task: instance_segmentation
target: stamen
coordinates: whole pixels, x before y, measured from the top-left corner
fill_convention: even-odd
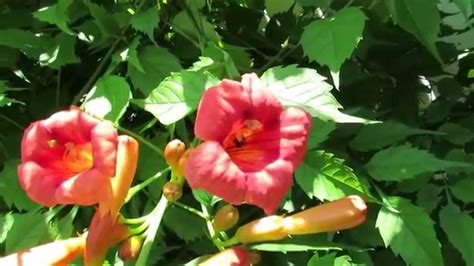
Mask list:
[[[52,140],[48,140],[47,143],[49,148],[53,148],[57,147],[58,143],[55,139],[50,139]]]

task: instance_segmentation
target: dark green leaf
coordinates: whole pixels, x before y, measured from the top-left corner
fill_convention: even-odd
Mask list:
[[[450,189],[454,196],[464,202],[469,203],[474,202],[474,192],[473,194],[474,188],[474,180],[471,176],[471,178],[466,178],[459,181],[454,184],[454,185],[450,186]]]
[[[468,168],[472,167],[468,164],[457,162],[442,160],[427,152],[404,144],[403,146],[391,147],[375,154],[366,166],[366,168],[371,176],[377,180],[394,181],[399,181],[405,179],[413,178],[419,174],[433,172],[447,168],[458,167],[464,167]]]
[[[316,148],[318,145],[326,140],[334,129],[336,129],[336,125],[334,122],[330,121],[325,121],[318,118],[313,118],[312,123],[310,135],[309,134],[307,148],[308,150]]]
[[[269,16],[272,16],[278,13],[280,13],[288,11],[295,1],[293,0],[265,0],[266,11],[267,11]]]
[[[388,122],[372,124],[364,126],[350,143],[352,148],[361,151],[366,151],[376,149],[380,149],[392,144],[394,144],[407,138],[408,136],[422,134],[433,134],[437,135],[442,133],[426,130],[411,128],[403,124],[391,121]]]
[[[93,17],[95,22],[102,32],[103,34],[108,35],[115,36],[119,36],[120,32],[120,28],[119,25],[112,14],[102,7],[94,3],[89,0],[83,0],[84,4],[89,8],[91,16]]]
[[[349,58],[359,42],[361,40],[366,18],[364,14],[359,8],[349,7],[339,11],[332,17],[314,21],[306,27],[301,37],[301,44],[306,55],[311,59],[323,65],[328,65],[333,72],[338,72],[344,61]]]
[[[78,57],[76,56],[75,51],[76,37],[65,33],[62,33],[57,36],[52,44],[49,48],[47,52],[42,53],[39,57],[39,61],[41,65],[47,65],[55,69],[59,69],[62,65],[70,64],[79,63],[80,61]]]
[[[418,191],[417,196],[417,200],[416,202],[419,206],[424,207],[428,214],[429,213],[430,213],[438,206],[440,198],[438,195],[443,191],[443,188],[432,184],[428,184],[424,183],[420,190]]]
[[[463,145],[471,140],[474,136],[474,135],[470,130],[463,127],[457,124],[451,123],[446,123],[441,126],[438,130],[447,134],[444,137],[446,140],[454,144],[459,145]]]
[[[117,123],[121,117],[125,112],[129,104],[129,101],[132,97],[129,85],[125,79],[119,76],[105,76],[100,79],[95,86],[86,97],[84,105],[85,111],[98,117],[110,120]]]
[[[25,53],[28,56],[32,58],[38,58],[42,52],[46,51],[49,45],[49,40],[46,38],[37,36],[32,32],[22,30],[18,29],[0,29],[0,45],[2,45],[18,49]]]
[[[164,48],[152,46],[146,46],[138,51],[138,56],[139,62],[143,69],[142,70],[135,68],[136,63],[129,63],[128,68],[128,74],[130,77],[135,88],[137,88],[147,95],[160,84],[160,82],[172,72],[179,72],[182,68],[178,59]]]
[[[456,4],[462,12],[464,14],[465,18],[469,18],[472,14],[473,2],[470,0],[453,0],[454,4],[455,2]]]
[[[143,100],[134,100],[133,102],[145,110],[153,114],[162,124],[167,125],[174,123],[183,118],[190,112],[196,108],[205,89],[215,84],[216,80],[209,74],[190,71],[181,71],[183,72],[173,74],[162,82],[159,85],[155,90],[153,90],[147,98]]]
[[[17,168],[20,162],[19,160],[9,160],[5,162],[4,168],[0,174],[0,195],[8,206],[11,207],[13,205],[20,210],[30,210],[34,209],[38,207],[38,205],[30,200],[26,194],[26,193],[20,186],[17,174]]]
[[[344,245],[328,241],[324,235],[320,234],[321,235],[301,236],[296,236],[290,239],[276,242],[251,244],[247,248],[251,249],[263,251],[278,252],[293,252],[313,250],[322,250],[326,251],[331,250],[337,250],[350,249],[361,250],[361,248]]]
[[[424,266],[428,265],[433,266],[443,265],[440,248],[433,226],[433,222],[423,209],[417,206],[411,204],[408,200],[397,197],[393,197],[389,199],[391,205],[399,211],[398,213],[392,211],[384,206],[380,211],[378,216],[376,225],[387,247],[389,246],[396,255],[400,255],[408,265],[419,266]]]
[[[55,24],[59,28],[65,32],[69,34],[74,34],[69,27],[68,24],[70,21],[68,14],[69,8],[73,2],[73,0],[59,0],[56,4],[42,8],[33,14],[34,17],[40,20],[51,24]]]
[[[206,232],[206,226],[205,221],[201,218],[182,209],[174,206],[170,206],[166,211],[164,218],[164,224],[170,229],[175,232],[178,237],[188,242],[196,239],[197,238],[205,236]]]
[[[45,216],[37,213],[28,213],[24,214],[14,214],[14,223],[7,235],[6,244],[6,253],[8,254],[35,246],[42,242],[42,241],[49,240],[48,226],[45,220]]]
[[[144,32],[149,38],[151,40],[154,42],[154,31],[155,29],[158,25],[159,21],[158,10],[157,10],[153,7],[143,11],[140,11],[132,17],[131,22],[132,27],[139,31]]]
[[[384,0],[390,12],[395,23],[400,25],[404,29],[414,35],[422,44],[426,46],[431,53],[439,60],[441,60],[435,44],[440,28],[441,21],[439,13],[436,5],[436,1],[428,0],[420,0],[416,1],[408,0]]]
[[[448,205],[443,208],[440,213],[440,224],[443,229],[448,237],[449,241],[453,244],[454,247],[460,251],[467,265],[474,265],[474,238],[472,237],[474,234],[474,220],[471,215],[460,211],[459,207],[452,203],[448,203]]]

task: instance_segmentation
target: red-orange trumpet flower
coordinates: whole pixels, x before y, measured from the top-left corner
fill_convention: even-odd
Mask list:
[[[310,116],[302,110],[294,108],[284,109],[280,102],[270,92],[255,74],[247,74],[242,76],[241,82],[225,80],[205,92],[198,108],[195,126],[195,135],[205,141],[192,152],[186,163],[185,170],[186,179],[191,187],[205,190],[223,199],[232,204],[238,204],[245,202],[259,206],[268,214],[273,213],[279,205],[292,184],[292,174],[303,158],[306,148],[307,139],[311,122]]]
[[[73,107],[69,110],[58,112],[46,119],[32,123],[26,130],[23,136],[21,147],[21,156],[22,162],[18,168],[19,181],[22,187],[31,199],[45,206],[53,206],[57,204],[67,204],[90,205],[98,203],[104,195],[103,190],[109,183],[109,179],[115,175],[117,142],[117,133],[111,123],[100,121]]]

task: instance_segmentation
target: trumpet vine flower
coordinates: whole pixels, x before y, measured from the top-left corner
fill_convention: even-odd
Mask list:
[[[268,214],[273,213],[279,205],[291,186],[293,172],[302,160],[304,155],[311,122],[310,116],[302,110],[295,108],[284,109],[282,105],[255,74],[244,74],[240,82],[229,80],[225,80],[205,92],[199,104],[194,131],[196,136],[205,141],[193,151],[187,160],[185,168],[185,175],[190,187],[197,189],[202,189],[222,198],[232,204],[240,204],[244,202],[259,206]]]
[[[21,145],[21,156],[22,162],[18,168],[19,181],[22,187],[31,199],[45,206],[53,206],[57,204],[67,204],[90,205],[98,203],[104,195],[101,190],[109,184],[109,179],[114,176],[116,167],[117,133],[111,123],[100,121],[73,107],[69,110],[61,111],[56,113],[44,120],[33,122],[25,131]]]

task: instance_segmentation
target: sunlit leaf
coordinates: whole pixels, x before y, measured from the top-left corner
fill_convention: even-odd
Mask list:
[[[72,30],[69,28],[68,24],[70,21],[68,14],[68,10],[73,2],[73,0],[58,0],[56,4],[42,8],[33,14],[34,17],[40,20],[51,24],[55,24],[59,28],[65,32],[69,34],[74,34]]]
[[[337,72],[345,60],[350,57],[353,51],[361,39],[365,23],[366,17],[359,8],[352,7],[345,8],[337,12],[334,16],[320,20],[316,20],[310,24],[305,28],[301,37],[301,44],[306,55],[311,59],[323,65],[328,65],[332,71]]]
[[[388,201],[400,212],[393,212],[384,206],[379,212],[376,225],[384,241],[385,246],[389,247],[396,255],[400,255],[407,264],[415,266],[424,266],[428,265],[435,266],[439,266],[443,265],[440,248],[433,226],[433,222],[427,214],[419,207],[411,204],[408,200],[397,197],[393,197]]]

